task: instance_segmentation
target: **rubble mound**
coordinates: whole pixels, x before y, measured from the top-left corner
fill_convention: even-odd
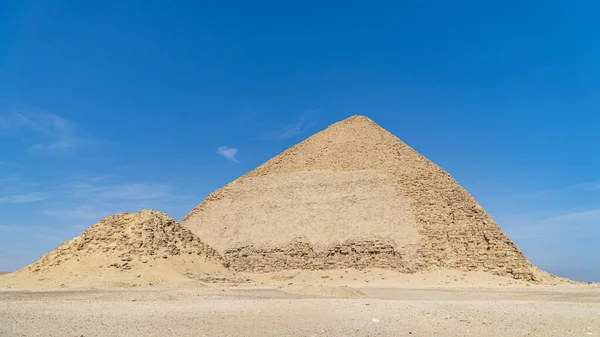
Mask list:
[[[152,266],[154,261],[169,260],[176,260],[186,256],[201,261],[213,261],[218,264],[220,257],[216,251],[209,247],[186,228],[177,223],[174,219],[163,213],[151,210],[144,210],[134,214],[126,213],[109,216],[87,229],[79,236],[69,241],[65,242],[59,247],[43,256],[40,260],[26,267],[24,271],[35,273],[51,273],[63,265],[69,265],[70,269],[76,268],[81,273],[91,269],[103,268],[123,271],[130,270],[136,266],[138,270],[144,265]]]
[[[534,268],[519,249],[467,191],[463,188],[445,171],[366,117],[354,116],[333,125],[285,151],[257,168],[213,193],[184,218],[182,223],[217,251],[233,270],[252,272],[269,272],[290,269],[387,268],[403,272],[413,272],[438,268],[485,271],[493,274],[526,280],[541,280],[550,276]]]

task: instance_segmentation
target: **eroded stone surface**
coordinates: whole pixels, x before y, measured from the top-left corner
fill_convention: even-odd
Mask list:
[[[332,245],[323,250],[316,251],[311,244],[304,242],[301,238],[284,245],[275,247],[258,249],[253,246],[239,247],[225,250],[223,256],[228,266],[232,269],[238,271],[269,272],[294,269],[310,269],[317,270],[353,268],[359,269],[370,268],[382,268],[391,269],[403,272],[414,272],[411,260],[397,250],[394,242],[383,240],[350,240],[341,244]]]
[[[410,271],[440,267],[464,270],[484,270],[494,274],[529,280],[535,280],[538,272],[515,245],[494,221],[468,193],[447,173],[394,136],[367,118],[355,116],[335,124],[285,151],[242,177],[213,193],[181,222],[202,238],[217,230],[218,223],[213,221],[213,210],[227,204],[235,214],[238,204],[233,201],[240,185],[250,184],[257,179],[264,181],[290,174],[304,174],[308,172],[343,173],[375,172],[389,178],[398,198],[408,203],[414,216],[416,229],[419,235],[414,256],[402,257],[401,250],[413,243],[400,240],[388,241],[389,247],[381,250],[360,250],[350,255],[328,255],[328,251],[336,246],[331,244],[343,242],[335,237],[338,232],[323,230],[324,223],[314,222],[315,231],[330,235],[330,242],[322,249],[317,249],[318,244],[307,241],[285,245],[280,242],[265,247],[264,242],[252,242],[253,238],[240,236],[258,223],[272,232],[280,231],[280,226],[285,220],[265,224],[251,217],[247,219],[239,218],[236,225],[241,230],[228,233],[229,237],[220,241],[218,236],[212,237],[206,244],[217,246],[233,268],[247,271],[280,270],[292,267],[312,269],[328,266],[361,267],[369,264]],[[377,222],[386,215],[373,215],[372,219],[365,219],[360,228]],[[265,210],[265,204],[256,203],[254,211],[258,213]],[[295,208],[291,206],[284,210],[293,218]],[[251,199],[243,202],[244,208],[252,208]],[[358,239],[370,241],[374,244],[381,241],[363,237]],[[272,200],[286,195],[271,195]],[[339,228],[342,224],[337,223],[332,227]],[[377,229],[370,228],[371,233],[375,233]]]
[[[155,211],[146,210],[133,214],[125,213],[109,216],[86,230],[79,236],[67,242],[45,255],[38,261],[26,267],[26,271],[39,272],[49,271],[66,262],[75,260],[84,264],[102,264],[101,260],[108,258],[113,258],[105,267],[121,270],[129,270],[135,265],[145,264],[152,260],[168,258],[181,255],[195,255],[199,258],[220,260],[218,253],[206,245],[197,237],[166,214]]]

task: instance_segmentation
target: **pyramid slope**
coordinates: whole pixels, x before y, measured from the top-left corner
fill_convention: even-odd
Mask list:
[[[251,271],[271,271],[292,268],[316,269],[350,267],[383,267],[409,272],[439,267],[466,270],[483,270],[494,274],[529,280],[536,279],[537,271],[509,238],[473,198],[449,174],[366,117],[354,116],[334,124],[287,150],[245,175],[212,194],[181,222],[217,250],[233,269]],[[265,213],[269,214],[266,219],[260,215]]]
[[[131,282],[137,283],[151,281],[155,283],[167,283],[176,279],[185,280],[184,272],[211,272],[224,270],[219,255],[188,230],[166,214],[150,210],[144,210],[137,213],[123,213],[107,217],[87,229],[79,236],[64,243],[35,262],[24,268],[3,278],[4,283],[20,284],[23,280],[34,281],[36,287],[45,282],[56,285],[76,283],[84,279],[88,280],[93,279],[116,283]]]

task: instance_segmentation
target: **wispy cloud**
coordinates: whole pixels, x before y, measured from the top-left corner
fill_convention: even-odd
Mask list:
[[[236,148],[232,148],[225,146],[219,146],[221,147],[217,148],[216,153],[224,157],[225,158],[234,162],[238,162],[236,156],[238,153],[238,149]]]
[[[29,192],[29,193],[13,195],[3,196],[0,195],[0,204],[20,204],[34,202],[44,200],[48,198],[50,194],[46,192]]]
[[[164,184],[153,184],[136,183],[132,184],[127,184],[115,186],[109,186],[96,189],[97,196],[101,198],[117,200],[138,200],[161,199],[171,196],[171,187]]]
[[[33,237],[46,240],[61,241],[60,234],[57,234],[56,230],[50,228],[39,226],[30,226],[8,225],[0,225],[0,233],[16,233],[22,235]]]
[[[315,119],[315,115],[321,111],[321,109],[312,109],[304,112],[295,120],[291,122],[285,126],[281,129],[274,132],[268,134],[263,137],[265,139],[276,139],[280,140],[295,137],[304,134],[309,130],[316,125]]]
[[[595,222],[600,224],[600,209],[595,209],[593,210],[581,211],[562,214],[552,216],[544,219],[550,223],[556,223],[560,224],[567,223]]]
[[[13,113],[0,116],[0,133],[12,137],[20,137],[29,146],[32,151],[42,154],[62,154],[69,153],[86,144],[93,142],[93,140],[77,127],[73,122],[53,114],[45,113]]]
[[[305,119],[301,119],[286,126],[276,135],[276,138],[279,139],[291,138],[305,133],[312,125],[307,125]]]
[[[63,218],[76,220],[81,221],[89,222],[89,223],[97,221],[113,213],[112,212],[103,208],[97,208],[93,206],[78,206],[74,208],[64,209],[52,209],[44,210],[43,213],[47,215]],[[79,228],[86,228],[88,225],[73,225],[70,227]]]
[[[578,280],[600,280],[600,264],[598,263],[600,256],[595,244],[600,238],[600,208],[592,207],[586,210],[572,210],[558,211],[553,214],[542,215],[538,214],[524,215],[505,219],[499,222],[509,235],[522,250],[532,263],[552,273]]]
[[[503,224],[515,239],[532,239],[549,236],[566,235],[580,235],[586,237],[595,236],[600,236],[600,209],[592,209],[590,210],[565,212],[542,216],[538,215],[528,216],[527,215],[505,220]]]
[[[69,182],[54,187],[53,192],[61,202],[43,211],[44,214],[50,215],[67,219],[86,221],[98,220],[111,214],[129,211],[136,211],[143,208],[151,208],[183,198],[173,195],[171,186],[166,184],[137,182],[119,183],[120,179],[108,176],[91,176],[86,178],[81,176]]]
[[[7,238],[3,243],[10,254],[0,254],[0,269],[17,269],[32,261],[62,242],[80,234],[83,230],[109,215],[125,212],[136,212],[143,209],[157,209],[174,215],[172,211],[180,208],[184,211],[190,209],[196,201],[174,193],[171,185],[163,183],[150,182],[123,176],[81,174],[55,177],[40,184],[28,177],[21,174],[4,179],[0,175],[0,213],[2,217],[0,224],[0,238]],[[27,259],[17,261],[12,251],[22,246],[28,244]],[[22,203],[27,206],[27,212],[23,213],[13,204]],[[7,255],[13,258],[3,260]]]
[[[551,196],[560,194],[577,192],[579,193],[584,192],[589,192],[600,191],[600,181],[588,181],[564,186],[554,187],[542,190],[534,191],[530,191],[526,192],[516,195],[517,198],[535,198]]]
[[[590,182],[587,182],[576,185],[578,187],[585,190],[592,191],[600,191],[600,181],[594,181]]]
[[[68,220],[65,225],[75,220],[87,221],[92,220],[97,220],[114,213],[137,211],[144,208],[161,208],[162,206],[186,200],[187,196],[174,195],[172,187],[167,184],[131,180],[127,178],[108,175],[79,175],[64,177],[52,182],[38,184],[22,176],[15,176],[5,180],[0,179],[0,211],[10,211],[11,204],[22,204],[36,202],[36,206],[31,209],[39,214],[50,215]]]
[[[167,198],[171,196],[171,187],[165,184],[149,183],[132,183],[118,184],[96,180],[94,176],[89,182],[69,183],[59,187],[71,195],[77,197],[84,197],[91,200],[135,201],[139,200],[162,199]]]

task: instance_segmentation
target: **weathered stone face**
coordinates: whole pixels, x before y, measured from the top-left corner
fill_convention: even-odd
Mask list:
[[[240,178],[212,194],[186,217],[182,223],[220,253],[233,269],[249,271],[272,271],[293,268],[317,269],[382,267],[408,272],[438,267],[466,270],[484,270],[495,274],[530,280],[534,279],[536,270],[495,222],[463,188],[446,172],[367,118],[356,116],[335,124],[287,150]]]
[[[67,242],[45,255],[38,261],[26,267],[27,271],[36,272],[48,271],[66,262],[75,260],[82,263],[94,264],[94,260],[100,257],[113,256],[114,260],[105,267],[121,270],[130,270],[134,265],[146,264],[149,260],[164,259],[180,255],[194,255],[202,258],[220,261],[220,256],[186,228],[178,224],[175,220],[163,213],[145,210],[134,214],[125,213],[109,216],[86,230],[79,236]]]

